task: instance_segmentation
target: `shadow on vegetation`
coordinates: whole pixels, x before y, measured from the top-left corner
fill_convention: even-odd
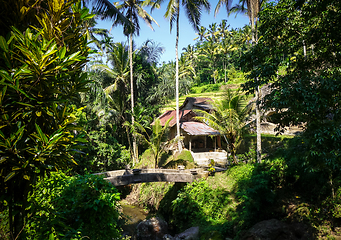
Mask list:
[[[224,176],[225,181],[217,177],[217,186],[227,185],[231,182],[232,187],[212,187],[205,179],[186,185],[181,188],[175,188],[169,191],[161,202],[158,213],[162,215],[169,224],[173,231],[178,233],[192,226],[199,226],[202,239],[209,239],[212,235],[217,234],[223,238],[241,236],[248,229],[258,222],[275,218],[287,222],[302,222],[318,237],[326,237],[341,233],[341,205],[340,170],[333,170],[332,184],[327,171],[318,170],[306,164],[297,153],[297,142],[293,139],[281,139],[281,137],[268,137],[263,140],[270,146],[266,158],[260,165],[249,160],[230,167]]]

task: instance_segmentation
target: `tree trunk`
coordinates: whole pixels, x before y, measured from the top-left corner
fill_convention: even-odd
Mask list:
[[[256,123],[257,141],[257,151],[256,149],[257,157],[257,162],[260,163],[261,161],[261,154],[262,150],[261,145],[261,127],[260,110],[260,106],[259,102],[260,98],[260,91],[259,86],[258,84],[255,90],[256,92]],[[250,19],[251,23],[252,42],[252,46],[256,44],[256,34],[255,19],[252,14]],[[258,83],[258,78],[256,78],[256,82]]]
[[[9,222],[11,238],[14,239],[22,239],[20,236],[23,230],[25,225],[26,213],[26,208],[28,195],[28,191],[30,187],[28,181],[22,180],[22,182],[20,182],[20,181],[16,183],[16,187],[11,187],[12,189],[16,189],[16,191],[10,191],[9,194],[10,196],[8,208],[9,208]],[[12,184],[13,186],[13,181]]]
[[[260,106],[259,102],[260,98],[260,91],[259,86],[257,86],[256,93],[256,122],[257,140],[257,162],[260,163],[261,161],[261,150],[262,152],[261,143],[261,127],[260,110]],[[258,79],[257,80],[258,82]]]
[[[179,114],[179,75],[179,67],[178,50],[179,32],[179,18],[180,4],[178,0],[178,7],[176,23],[176,44],[175,48],[176,56],[176,118],[178,145],[178,151],[180,152],[182,151],[182,147],[180,137],[180,133]]]
[[[225,60],[223,60],[224,66],[224,73],[225,83],[227,83],[227,79],[226,72],[227,62],[226,64]]]
[[[132,51],[132,33],[130,33],[129,38],[129,45],[130,71],[130,78],[131,102],[131,106],[132,116],[131,114],[132,127],[134,127],[134,93],[133,70]],[[133,134],[133,165],[135,165],[138,161],[138,154],[137,150],[136,137],[134,133]]]

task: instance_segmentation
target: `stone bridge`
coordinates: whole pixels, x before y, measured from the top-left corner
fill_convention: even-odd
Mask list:
[[[120,186],[137,183],[148,182],[191,182],[197,179],[208,175],[208,172],[201,168],[196,169],[178,169],[180,170],[172,169],[135,169],[119,170],[100,173],[96,173],[95,175],[103,175],[105,180],[111,183],[115,186]],[[226,169],[217,169],[216,167],[216,172],[220,171],[224,171]]]

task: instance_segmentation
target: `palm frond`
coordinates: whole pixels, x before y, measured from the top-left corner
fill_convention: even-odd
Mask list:
[[[219,12],[220,8],[224,5],[226,9],[227,12],[230,12],[232,1],[233,0],[219,0],[217,4],[215,9],[214,16],[216,16]]]

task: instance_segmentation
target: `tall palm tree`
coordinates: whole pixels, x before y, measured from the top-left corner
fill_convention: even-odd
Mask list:
[[[224,75],[225,84],[227,82],[226,67],[227,69],[228,59],[230,53],[238,49],[238,48],[235,43],[233,37],[232,39],[232,35],[228,36],[230,37],[226,37],[222,39],[220,44],[219,45],[219,52],[221,53],[223,61]]]
[[[216,41],[217,39],[210,36],[208,38],[207,36],[207,41],[205,41],[202,45],[201,49],[200,56],[204,57],[209,62],[209,66],[212,71],[212,76],[215,84],[217,81],[218,74],[217,65],[219,54],[218,56],[219,50],[219,43]]]
[[[139,51],[139,53],[147,63],[152,64],[156,64],[158,63],[160,59],[162,54],[164,53],[165,49],[160,43],[157,43],[152,40],[146,40],[142,45],[142,46]]]
[[[131,92],[130,90],[131,108],[132,113],[131,120],[134,127],[134,91],[133,70],[133,61],[132,57],[133,47],[133,34],[139,35],[140,24],[139,23],[139,18],[143,19],[152,30],[153,30],[152,24],[153,22],[158,25],[156,21],[142,8],[148,6],[159,8],[155,2],[147,0],[143,1],[135,0],[129,0],[125,1],[123,0],[122,3],[118,2],[114,3],[115,7],[123,13],[126,19],[129,19],[130,23],[128,24],[122,22],[120,18],[117,18],[113,25],[123,24],[124,28],[124,33],[129,39],[129,45],[130,67],[130,86]],[[136,137],[133,135],[133,155],[134,165],[138,160],[138,153],[136,141]]]
[[[216,6],[215,11],[215,15],[218,13],[221,6],[224,4],[229,15],[233,12],[240,12],[245,13],[246,11],[250,21],[251,25],[252,39],[252,45],[256,44],[257,40],[257,36],[256,27],[258,16],[262,3],[266,0],[239,0],[239,4],[238,4],[231,8],[232,0],[219,0]],[[260,107],[259,102],[260,96],[260,90],[258,85],[256,91],[256,118],[257,140],[257,161],[261,163],[261,136],[260,115]]]
[[[111,1],[107,0],[84,0],[85,5],[86,5],[91,2],[94,12],[103,20],[110,20],[117,21],[121,24],[126,24],[131,25],[130,21],[121,13]]]
[[[210,4],[208,0],[169,0],[166,11],[164,17],[169,20],[170,24],[170,30],[171,32],[174,22],[176,25],[176,42],[175,46],[176,60],[176,78],[175,76],[176,84],[176,109],[177,135],[177,139],[180,139],[179,111],[179,63],[178,50],[179,32],[180,10],[180,3],[185,11],[188,19],[190,23],[193,27],[195,31],[198,31],[198,26],[200,26],[200,19],[203,8],[209,12],[210,8]],[[180,153],[182,150],[181,139],[178,142],[178,149]],[[165,0],[157,0],[157,3],[161,5]]]
[[[197,58],[199,53],[196,51],[195,46],[189,44],[188,46],[183,48],[182,50],[185,51],[182,54],[181,58],[183,58],[190,64],[193,69],[194,73],[194,77],[196,77],[195,66]]]
[[[108,60],[112,66],[110,67],[104,64],[96,64],[92,66],[92,70],[98,70],[105,73],[113,80],[111,84],[104,88],[105,95],[107,100],[110,107],[115,110],[117,117],[116,122],[120,123],[124,123],[126,120],[124,114],[127,109],[126,103],[128,99],[127,98],[129,91],[129,54],[127,48],[124,44],[120,43],[112,43],[107,46],[108,48]],[[128,131],[127,130],[127,135],[129,146],[133,155],[130,139]]]

